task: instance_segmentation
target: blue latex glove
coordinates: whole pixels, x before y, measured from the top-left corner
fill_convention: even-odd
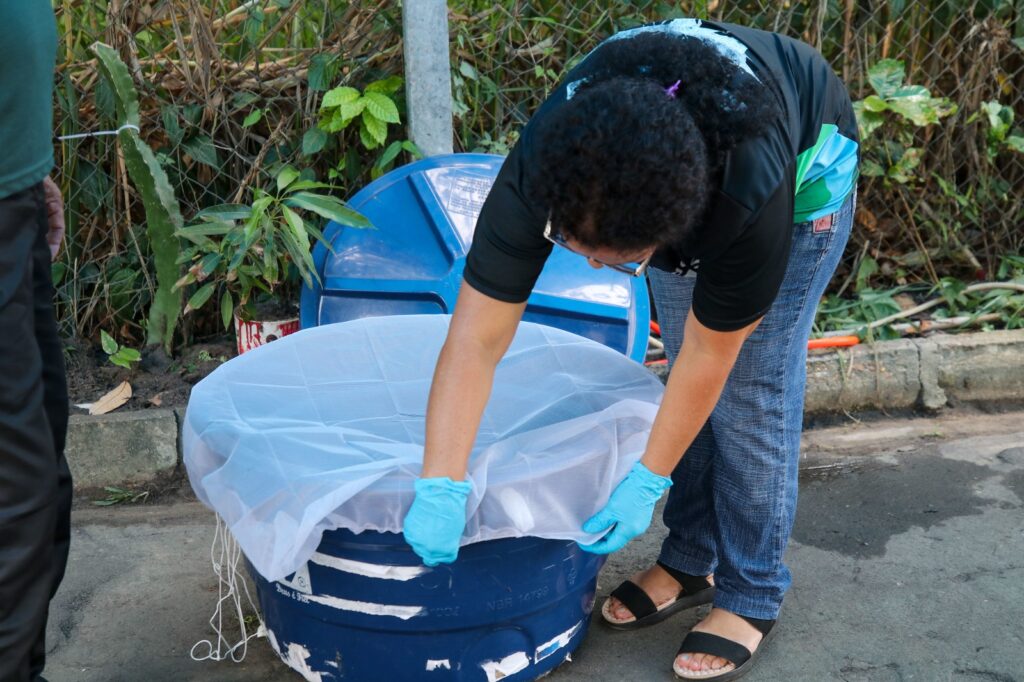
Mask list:
[[[418,478],[413,485],[417,494],[403,522],[403,534],[406,541],[423,560],[425,565],[430,566],[453,562],[457,557],[460,539],[466,524],[466,502],[473,485],[467,481],[454,481],[448,477]]]
[[[583,531],[587,533],[599,533],[612,528],[605,536],[590,545],[579,545],[584,551],[600,554],[609,554],[622,548],[632,539],[646,530],[651,521],[655,505],[662,495],[672,484],[671,479],[654,473],[641,463],[637,462],[623,481],[618,484],[604,508],[584,523]]]

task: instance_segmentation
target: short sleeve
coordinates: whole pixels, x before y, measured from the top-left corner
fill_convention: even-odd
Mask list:
[[[692,310],[698,321],[705,326],[716,331],[734,331],[745,327],[766,314],[780,290],[787,266],[793,231],[793,196],[791,183],[785,181],[780,183],[769,199],[753,217],[725,251],[710,260],[700,262],[693,297]]]
[[[488,296],[505,302],[520,303],[528,298],[553,246],[543,235],[547,212],[530,197],[525,174],[530,162],[530,124],[504,162],[480,212],[477,222],[471,247],[467,255],[464,278],[476,290]]]

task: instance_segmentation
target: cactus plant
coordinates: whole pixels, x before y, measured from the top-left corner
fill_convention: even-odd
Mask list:
[[[159,164],[153,152],[139,134],[139,108],[137,92],[127,68],[114,49],[98,41],[91,48],[97,56],[101,72],[114,93],[119,128],[118,138],[122,149],[127,172],[142,198],[145,212],[149,242],[153,255],[156,273],[156,290],[150,307],[147,326],[146,346],[162,346],[167,353],[171,354],[175,329],[182,309],[182,292],[173,286],[180,276],[180,267],[177,262],[180,244],[174,232],[183,226],[178,202],[165,171]]]

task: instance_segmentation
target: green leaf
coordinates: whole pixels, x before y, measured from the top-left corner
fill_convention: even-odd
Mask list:
[[[68,268],[66,264],[62,262],[56,262],[51,265],[51,280],[54,287],[58,286],[64,278],[67,272]]]
[[[112,355],[118,351],[118,345],[116,342],[105,330],[101,330],[101,344],[104,351],[108,355]]]
[[[373,82],[366,86],[364,90],[365,93],[375,92],[382,93],[386,95],[390,95],[396,92],[402,87],[403,79],[395,74],[384,79]]]
[[[328,91],[324,96],[321,105],[321,109],[333,107],[338,107],[345,104],[354,102],[360,98],[360,94],[358,90],[354,88],[346,86],[342,86]]]
[[[403,143],[400,141],[395,141],[387,147],[387,148],[382,154],[376,165],[380,168],[384,168],[394,161],[403,148]]]
[[[387,95],[376,92],[369,92],[364,95],[366,102],[366,110],[376,118],[387,123],[400,123],[399,113],[396,105]]]
[[[903,60],[883,59],[868,69],[868,80],[877,95],[883,98],[888,98],[895,94],[902,84],[905,77],[905,66]]]
[[[309,236],[306,232],[304,223],[301,217],[293,210],[287,206],[282,207],[286,223],[291,229],[298,243],[305,244],[308,249]]]
[[[416,159],[420,159],[424,158],[424,155],[417,145],[415,145],[411,140],[405,140],[401,142],[402,149],[409,153]]]
[[[219,223],[201,223],[180,228],[174,232],[175,236],[186,239],[206,250],[210,250],[216,248],[216,244],[207,237],[212,236],[219,236],[227,234],[235,229],[235,225],[231,223],[217,222]]]
[[[478,79],[478,75],[476,69],[472,65],[464,61],[460,63],[459,70],[460,74],[466,78],[474,81]]]
[[[991,129],[990,133],[991,137],[998,141],[1004,140],[1013,123],[1014,117],[1013,109],[996,101],[988,101],[982,103],[981,108],[985,114]]]
[[[259,95],[257,93],[249,92],[237,92],[232,97],[232,105],[236,111],[248,106],[260,99]]]
[[[1007,147],[1016,152],[1024,154],[1024,136],[1016,135],[1012,135],[1006,138],[1005,143]]]
[[[370,132],[367,127],[365,118],[360,118],[359,133],[360,142],[366,150],[372,150],[381,145]]]
[[[223,257],[218,251],[217,253],[210,253],[204,256],[200,261],[200,270],[201,278],[205,279],[207,277],[219,266]]]
[[[284,201],[287,206],[309,210],[323,217],[348,226],[359,228],[373,228],[372,223],[363,215],[346,206],[343,202],[333,197],[303,192],[298,192]]]
[[[225,329],[230,329],[232,320],[234,307],[233,298],[229,291],[225,290],[221,298],[220,309],[222,320]]]
[[[890,95],[889,99],[897,99],[909,97],[924,98],[930,98],[931,94],[926,87],[919,85],[906,85],[898,88]]]
[[[387,124],[383,121],[378,119],[372,115],[367,115],[370,113],[365,111],[361,118],[361,123],[369,135],[376,143],[374,147],[381,145],[386,141],[387,135]]]
[[[913,182],[916,178],[915,169],[920,165],[922,158],[922,150],[918,148],[908,148],[903,153],[895,164],[888,170],[888,177],[897,182],[905,184]]]
[[[127,67],[113,48],[97,41],[92,45],[91,49],[97,56],[100,69],[104,77],[104,83],[113,89],[115,102],[117,121],[119,125],[128,124],[138,126],[140,121],[138,95],[129,71]]]
[[[202,163],[215,169],[219,169],[220,164],[217,150],[212,139],[208,135],[200,134],[189,138],[182,142],[182,146],[189,156],[197,162]]]
[[[891,110],[912,121],[915,125],[924,126],[936,123],[943,117],[950,115],[956,111],[956,105],[944,98],[918,97],[908,97],[899,99],[893,99],[888,102]]]
[[[367,104],[367,99],[361,98],[352,102],[344,103],[337,108],[335,117],[339,117],[343,123],[343,127],[348,125],[349,122],[363,112]]]
[[[131,369],[130,362],[122,356],[120,352],[117,353],[109,357],[109,361],[113,364],[127,369]]]
[[[248,128],[256,124],[262,119],[263,115],[263,109],[256,109],[247,115],[244,120],[242,124],[243,128]]]
[[[285,218],[292,230],[281,231],[281,237],[293,262],[307,286],[312,286],[312,274],[315,270],[315,265],[309,252],[309,246],[308,237],[305,233],[301,218],[286,207]]]
[[[311,180],[300,180],[291,184],[288,188],[289,192],[295,192],[303,190],[316,189],[335,189],[335,186],[329,184]]]
[[[888,103],[883,99],[875,95],[870,95],[863,100],[863,106],[865,110],[872,112],[879,112],[886,111],[889,107]]]
[[[218,222],[248,219],[252,213],[252,209],[249,205],[243,204],[220,204],[203,209],[196,214],[196,216],[206,221],[213,222]]]
[[[278,174],[276,179],[278,192],[282,191],[286,188],[299,177],[299,172],[290,166],[285,166]]]
[[[141,355],[138,350],[131,348],[122,348],[118,351],[117,355],[126,360],[130,363],[139,361],[141,359]]]
[[[886,175],[886,170],[880,164],[873,160],[865,158],[861,161],[860,174],[866,177],[882,177]]]
[[[212,282],[206,284],[198,289],[190,298],[185,309],[186,314],[192,310],[199,310],[209,299],[214,292],[215,284]]]
[[[879,271],[879,266],[876,260],[869,256],[865,256],[861,261],[858,267],[855,283],[855,291],[860,292],[867,289],[870,277]]]
[[[302,138],[302,153],[307,156],[315,154],[321,151],[324,147],[328,139],[328,133],[319,127],[314,127],[307,131]]]
[[[869,111],[864,107],[862,102],[855,102],[854,109],[857,120],[860,133],[862,139],[867,138],[873,132],[884,124],[885,120],[883,113]]]
[[[179,122],[179,107],[172,105],[161,106],[161,119],[165,130],[174,146],[180,144],[184,134]]]
[[[322,53],[313,56],[310,60],[310,64],[308,72],[308,83],[311,90],[316,91],[325,91],[329,89],[331,84],[336,77],[340,66],[340,61],[336,55]]]

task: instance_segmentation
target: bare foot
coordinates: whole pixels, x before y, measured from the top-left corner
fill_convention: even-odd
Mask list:
[[[649,568],[634,575],[629,579],[645,592],[659,609],[667,603],[677,598],[681,589],[680,584],[658,565],[655,564]],[[610,597],[603,608],[604,613],[616,622],[632,620],[633,616],[630,610],[614,597]],[[713,576],[708,576],[709,582],[713,584]]]
[[[745,647],[751,652],[755,651],[763,636],[757,629],[739,616],[720,608],[713,608],[707,617],[691,629],[696,632],[705,632],[721,636]],[[685,679],[702,679],[726,673],[734,669],[735,665],[728,660],[707,654],[691,654],[686,653],[678,655],[674,662],[675,673]]]

